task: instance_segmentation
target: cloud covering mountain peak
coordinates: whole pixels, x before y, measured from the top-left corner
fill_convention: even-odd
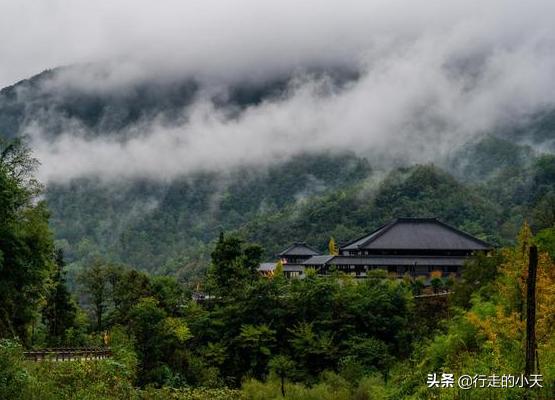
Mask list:
[[[316,152],[329,149],[354,150],[377,161],[424,162],[440,158],[461,144],[501,126],[521,121],[536,112],[552,108],[555,101],[555,31],[550,20],[555,5],[547,1],[475,1],[415,2],[411,1],[275,2],[236,1],[226,2],[167,2],[162,5],[139,1],[123,1],[111,5],[57,0],[49,7],[26,1],[5,3],[3,18],[20,19],[24,27],[31,17],[39,21],[3,50],[9,60],[0,72],[0,78],[7,82],[23,70],[86,61],[87,68],[68,68],[42,83],[43,91],[70,90],[85,93],[115,94],[146,81],[165,86],[191,77],[200,83],[201,89],[170,125],[158,114],[126,126],[119,135],[87,135],[87,127],[70,118],[64,119],[62,133],[53,138],[45,132],[44,115],[39,120],[28,114],[24,129],[42,163],[41,176],[44,180],[64,180],[90,174],[112,177],[136,177],[169,178],[203,169],[228,169],[238,165],[263,165],[305,152]],[[263,82],[285,76],[290,81],[279,95],[239,108],[214,101],[214,94],[238,82]],[[357,72],[358,77],[340,85],[322,74],[305,73],[314,68],[326,71],[342,68]],[[7,36],[10,23],[0,25]]]

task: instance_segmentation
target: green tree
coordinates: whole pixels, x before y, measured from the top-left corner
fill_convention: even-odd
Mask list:
[[[180,350],[191,337],[191,331],[183,319],[169,316],[161,306],[158,301],[152,297],[141,298],[131,309],[129,317],[129,328],[134,337],[140,365],[140,380],[141,384],[153,383],[162,384],[171,378],[171,369],[175,371],[180,368],[181,360],[176,358],[176,354],[181,355]]]
[[[140,365],[140,374],[142,383],[146,383],[152,378],[156,379],[155,375],[160,371],[154,371],[162,365],[161,361],[164,355],[164,344],[161,338],[164,332],[162,330],[162,324],[166,317],[165,311],[158,306],[158,302],[153,298],[142,298],[137,304],[132,307],[130,314],[130,327],[136,343],[136,349],[138,354]]]
[[[95,320],[95,327],[97,332],[101,332],[103,328],[103,318],[108,305],[109,295],[110,291],[109,284],[109,276],[110,270],[108,265],[104,264],[102,260],[97,259],[79,275],[78,279],[82,287],[83,292],[87,296],[92,308]]]
[[[430,282],[434,294],[440,293],[439,292],[442,288],[443,290],[443,280],[439,277],[432,277],[431,281]]]
[[[538,229],[550,228],[555,226],[555,191],[551,191],[544,195],[532,211],[533,228]],[[551,183],[555,185],[555,182]]]
[[[281,391],[282,397],[286,397],[285,384],[285,380],[290,377],[294,375],[294,371],[295,365],[293,361],[288,357],[284,355],[278,355],[270,360],[269,365],[270,369],[279,377],[280,381]]]
[[[54,268],[53,252],[54,250],[52,234],[48,226],[49,213],[43,201],[37,201],[42,188],[33,177],[37,163],[31,156],[30,151],[21,140],[9,142],[0,140],[0,291],[0,337],[19,337],[27,344],[31,336],[30,330],[39,315],[41,302],[47,291],[47,282]]]
[[[242,326],[238,339],[241,358],[247,361],[246,365],[248,373],[255,377],[262,377],[266,370],[268,362],[272,353],[272,348],[275,342],[275,331],[271,329],[265,324],[255,325],[246,324]]]
[[[56,249],[55,262],[56,269],[52,279],[53,283],[46,298],[46,304],[43,310],[42,315],[47,328],[49,342],[55,344],[60,344],[64,336],[66,330],[74,325],[77,311],[77,307],[70,294],[66,286],[65,271],[63,270],[65,265],[63,253],[62,249]]]
[[[337,356],[337,350],[333,339],[333,335],[329,332],[316,332],[313,327],[313,323],[299,322],[291,331],[291,337],[290,342],[295,355],[295,359],[299,366],[305,380],[310,380],[326,369],[332,369]]]
[[[378,339],[371,337],[352,336],[344,342],[348,349],[347,352],[347,356],[358,362],[367,374],[373,370],[380,371],[387,379],[387,373],[394,358],[389,353],[388,347],[386,343]]]
[[[412,291],[414,295],[421,295],[425,286],[425,278],[423,277],[419,277],[415,279],[414,279],[411,284],[412,288]]]
[[[555,227],[551,228],[545,229],[537,233],[535,241],[540,249],[547,252],[555,261]]]
[[[104,293],[104,297],[109,296],[113,307],[109,320],[119,324],[127,324],[130,310],[143,297],[147,297],[151,295],[150,277],[146,274],[120,265],[107,265],[104,274],[109,286],[107,289],[98,287],[98,290],[110,291],[108,294]],[[102,284],[98,281],[97,285]]]
[[[478,253],[465,263],[461,278],[454,283],[453,304],[460,307],[469,308],[471,304],[471,298],[473,293],[487,295],[493,292],[490,285],[493,283],[498,275],[498,266],[503,262],[503,255],[499,252],[493,252],[489,255]]]
[[[236,289],[243,287],[245,283],[250,282],[258,277],[257,269],[261,261],[263,251],[260,246],[252,244],[245,244],[242,239],[232,235],[226,237],[222,232],[211,255],[212,261],[209,273],[209,277],[216,289],[220,294],[232,293]]]

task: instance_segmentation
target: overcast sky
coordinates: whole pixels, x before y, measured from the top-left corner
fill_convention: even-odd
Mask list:
[[[155,1],[133,0],[99,1],[81,0],[0,0],[0,86],[5,86],[49,68],[72,63],[108,59],[125,61],[149,72],[164,70],[187,70],[223,74],[269,73],[273,70],[312,63],[356,63],[361,55],[388,40],[403,40],[423,36],[442,35],[454,29],[467,29],[468,47],[493,45],[505,46],[539,35],[553,35],[553,16],[555,12],[555,2],[548,0],[427,0],[342,0],[338,1],[290,0],[167,0]]]
[[[211,165],[227,167],[248,161],[258,163],[307,150],[334,148],[362,151],[396,148],[398,156],[416,162],[427,161],[476,135],[483,134],[498,123],[555,104],[555,1],[551,0],[371,0],[311,1],[289,0],[179,0],[153,1],[131,0],[106,1],[74,0],[0,0],[0,86],[6,86],[48,68],[82,62],[109,63],[116,72],[114,80],[164,78],[194,74],[210,80],[262,79],[308,66],[349,66],[361,71],[360,81],[344,90],[331,94],[322,89],[322,82],[302,82],[285,98],[253,107],[232,120],[201,98],[193,108],[184,111],[188,123],[174,128],[162,127],[153,120],[140,127],[145,135],[122,144],[105,138],[85,142],[73,128],[55,142],[46,142],[36,125],[29,128],[38,156],[43,164],[42,179],[60,179],[88,173],[151,176],[171,176]],[[91,81],[86,84],[101,85],[107,82]]]

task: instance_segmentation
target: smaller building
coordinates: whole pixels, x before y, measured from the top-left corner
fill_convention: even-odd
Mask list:
[[[287,277],[301,277],[304,273],[304,262],[305,262],[315,256],[321,255],[321,253],[303,242],[296,242],[281,252],[277,254],[278,261],[271,263],[262,263],[259,268],[260,273],[267,275],[272,275],[278,262],[281,261],[283,267],[284,275]]]
[[[288,264],[291,265],[295,264],[299,265],[311,258],[311,257],[321,255],[321,253],[308,245],[304,242],[295,242],[290,246],[286,249],[279,253],[277,255],[284,265]]]

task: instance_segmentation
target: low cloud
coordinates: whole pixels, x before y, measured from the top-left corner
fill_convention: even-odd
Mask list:
[[[38,123],[30,123],[25,130],[42,165],[39,176],[45,181],[65,181],[79,176],[96,175],[105,179],[141,177],[167,179],[201,170],[226,170],[245,165],[264,166],[304,152],[317,152],[332,149],[349,150],[370,158],[372,164],[424,162],[438,160],[462,144],[507,123],[518,122],[534,112],[555,106],[555,30],[551,20],[555,6],[551,1],[446,1],[432,6],[397,0],[363,2],[351,1],[326,4],[285,1],[264,3],[252,1],[200,2],[194,7],[171,1],[166,6],[149,7],[146,2],[123,1],[112,7],[99,7],[77,1],[79,7],[63,1],[54,2],[68,7],[55,16],[76,24],[88,15],[82,31],[72,28],[75,36],[54,44],[52,62],[95,61],[109,60],[106,74],[92,69],[86,75],[64,74],[49,83],[55,87],[71,84],[82,90],[112,91],[141,80],[157,79],[169,82],[177,77],[194,76],[207,85],[227,85],[244,79],[259,80],[312,67],[347,67],[359,71],[360,78],[340,87],[325,78],[297,74],[284,95],[244,109],[237,113],[213,103],[209,95],[200,95],[194,104],[184,109],[180,124],[170,126],[157,118],[126,128],[135,134],[119,136],[102,135],[92,138],[72,121],[64,133],[52,140]],[[82,39],[83,50],[76,45],[62,50],[64,44]],[[3,71],[4,80],[14,72]],[[50,22],[50,11],[43,11]]]

